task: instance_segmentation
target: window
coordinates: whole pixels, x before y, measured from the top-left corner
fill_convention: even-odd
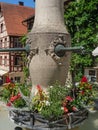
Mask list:
[[[0,65],[2,65],[2,56],[0,56]]]
[[[15,77],[15,82],[19,82],[20,84],[20,79],[22,78],[19,77]]]
[[[2,48],[2,40],[0,40],[0,48]]]
[[[4,16],[2,14],[2,10],[0,5],[0,17]]]
[[[22,47],[22,43],[21,45],[20,40],[19,38],[14,38],[14,45],[13,46],[17,48],[18,47]]]
[[[89,70],[89,75],[91,75],[95,76],[95,70]]]
[[[10,40],[11,40],[12,43],[13,41],[13,37],[12,36]]]
[[[4,47],[7,47],[7,38],[5,38]]]
[[[3,31],[3,22],[1,25],[1,34]]]
[[[4,59],[4,65],[7,65],[7,56],[5,56]]]
[[[14,63],[15,66],[20,65],[21,65],[22,59],[23,58],[19,56],[15,56]]]
[[[29,32],[32,28],[34,23],[34,16],[30,18],[27,22],[27,28]]]
[[[33,26],[33,22],[31,23],[29,23],[27,29],[28,27],[28,31],[30,31],[31,30]]]
[[[0,13],[0,17],[2,17],[3,16],[1,11]]]

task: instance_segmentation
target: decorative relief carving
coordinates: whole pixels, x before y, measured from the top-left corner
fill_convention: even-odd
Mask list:
[[[65,36],[61,35],[57,36],[59,37],[55,37],[57,38],[55,39],[50,43],[49,47],[45,50],[46,54],[46,55],[50,55],[55,61],[58,65],[63,65],[63,57],[60,57],[55,54],[54,50],[57,45],[60,44],[66,45],[66,41]]]
[[[54,61],[55,59],[55,62],[59,65],[64,65],[64,62],[63,64],[65,57],[60,57],[56,55],[54,51],[55,47],[59,44],[63,44],[65,47],[66,43],[66,37],[64,35],[60,35],[58,36],[52,41],[51,42],[48,48],[44,50],[46,54],[46,55],[50,55],[53,59]],[[39,48],[37,47],[32,49],[31,43],[32,43],[31,39],[29,37],[27,41],[27,42],[30,46],[31,50],[30,48],[30,52],[28,56],[28,66],[30,64],[31,60],[33,57],[34,56],[39,53]]]
[[[39,49],[37,47],[35,48],[30,50],[30,52],[27,59],[28,59],[28,66],[30,64],[32,57],[36,55],[37,53],[38,55]]]
[[[29,44],[30,50],[30,51],[27,58],[28,60],[28,66],[30,64],[32,57],[39,53],[39,51],[38,47],[36,47],[32,49],[31,45],[32,41],[31,38],[28,38],[26,42],[26,44]]]

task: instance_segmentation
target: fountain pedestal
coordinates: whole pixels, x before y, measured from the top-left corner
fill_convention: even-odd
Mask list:
[[[35,13],[35,18],[33,27],[31,31],[28,35],[28,40],[30,43],[31,52],[30,53],[29,67],[32,84],[33,88],[31,89],[34,91],[36,85],[39,84],[45,89],[50,85],[54,83],[57,80],[61,82],[61,84],[65,84],[69,68],[70,60],[70,52],[66,52],[66,54],[62,57],[57,56],[54,51],[55,46],[60,43],[67,47],[71,45],[71,41],[70,34],[68,33],[64,23],[64,10],[63,12],[64,1],[62,0],[36,0]]]

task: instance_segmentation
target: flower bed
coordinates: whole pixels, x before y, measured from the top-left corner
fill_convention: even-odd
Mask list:
[[[37,85],[37,93],[31,98],[30,93],[31,95],[31,88],[25,84],[26,85],[14,84],[9,84],[6,86],[4,88],[1,92],[1,98],[6,104],[9,111],[9,116],[12,121],[17,124],[23,127],[25,127],[31,129],[35,128],[34,129],[42,127],[43,128],[60,128],[69,129],[78,126],[83,123],[88,116],[88,112],[87,107],[91,105],[94,100],[94,93],[93,89],[92,84],[88,82],[86,77],[83,77],[82,79],[77,86],[73,86],[70,82],[70,84],[62,85],[58,82],[54,82],[56,83],[52,85],[54,86],[49,86],[46,93],[40,85]]]

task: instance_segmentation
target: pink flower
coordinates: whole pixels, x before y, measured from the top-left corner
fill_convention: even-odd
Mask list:
[[[73,101],[73,98],[71,96],[67,96],[66,99],[68,101]]]
[[[21,97],[20,93],[19,95],[12,96],[10,99],[11,102],[13,102]]]
[[[64,108],[64,112],[67,113],[68,111],[68,110],[65,106]]]
[[[11,106],[11,103],[9,102],[5,105],[10,106]]]
[[[87,78],[84,76],[83,77],[81,80],[81,82],[88,82]]]
[[[78,110],[74,105],[72,108],[73,111],[78,111]]]
[[[21,96],[21,94],[19,92],[17,96],[19,99]]]

